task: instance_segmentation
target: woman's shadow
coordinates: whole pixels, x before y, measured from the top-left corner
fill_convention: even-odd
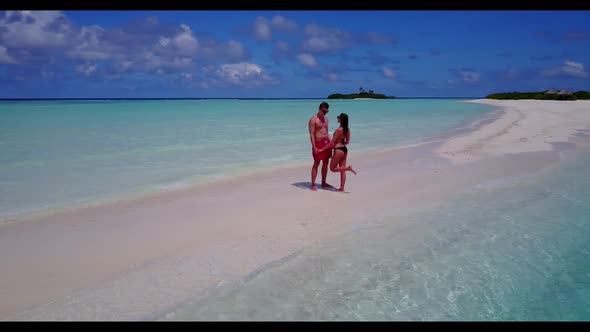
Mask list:
[[[296,182],[298,183],[294,183],[291,185],[300,189],[311,190],[311,182]],[[328,191],[339,192],[337,188],[322,188],[321,186],[317,186],[318,190],[323,190]],[[347,192],[342,192],[345,193],[349,193]]]

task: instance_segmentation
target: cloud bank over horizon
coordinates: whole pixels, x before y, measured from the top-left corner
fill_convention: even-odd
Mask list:
[[[357,91],[359,86],[395,96],[479,96],[494,92],[518,90],[538,90],[554,88],[587,89],[590,77],[587,66],[590,62],[590,30],[584,22],[590,18],[586,12],[537,12],[466,13],[460,12],[289,12],[284,13],[228,12],[108,12],[0,11],[0,81],[2,98],[117,97],[323,97],[331,93]]]

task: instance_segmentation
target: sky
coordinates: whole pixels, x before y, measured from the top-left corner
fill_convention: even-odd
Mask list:
[[[399,97],[477,97],[496,92],[515,91],[539,91],[551,89],[590,90],[590,11],[287,11],[0,11],[0,98],[324,98],[333,93],[352,93],[364,89]]]

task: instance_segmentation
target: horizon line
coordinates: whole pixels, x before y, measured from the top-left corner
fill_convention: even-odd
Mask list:
[[[70,98],[38,98],[33,97],[29,98],[0,98],[0,101],[22,101],[35,100],[39,101],[46,100],[355,100],[353,99],[332,99],[317,97],[217,97],[219,98],[211,97],[148,97],[144,98],[140,97],[136,98],[130,97],[92,97]],[[480,96],[462,96],[440,97],[431,97],[425,96],[423,97],[396,97],[392,99],[472,99],[485,98]],[[382,99],[373,99],[377,101]],[[366,99],[372,99],[371,97]],[[386,100],[392,100],[391,98]]]

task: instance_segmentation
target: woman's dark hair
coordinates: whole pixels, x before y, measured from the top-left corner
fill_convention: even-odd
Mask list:
[[[344,113],[341,113],[337,118],[341,120],[341,126],[345,135],[348,133],[348,115]]]

